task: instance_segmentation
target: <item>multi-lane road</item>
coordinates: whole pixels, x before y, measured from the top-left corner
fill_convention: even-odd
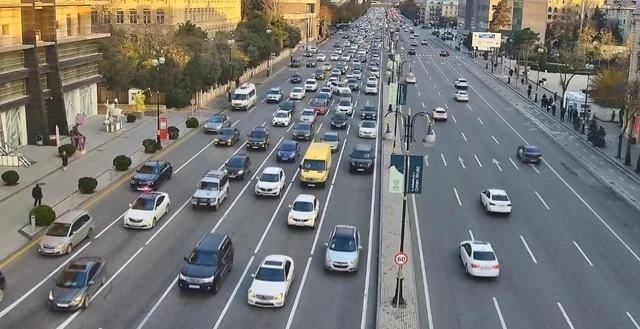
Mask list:
[[[417,56],[402,56],[414,62],[412,71],[417,75],[417,85],[409,87],[408,107],[414,113],[444,106],[449,112],[449,121],[434,124],[438,143],[428,150],[416,142],[410,153],[425,155],[426,166],[423,193],[413,198],[411,221],[413,225],[415,256],[424,259],[424,266],[415,266],[422,328],[513,328],[526,329],[555,328],[591,328],[640,329],[640,289],[636,277],[640,270],[640,228],[637,224],[637,212],[594,178],[515,108],[513,104],[493,88],[504,88],[497,83],[487,84],[493,79],[464,54],[457,52],[426,30],[417,28],[422,37],[428,39],[428,46],[417,46]],[[458,242],[470,239],[484,240],[493,244],[501,264],[500,277],[496,280],[475,279],[465,276],[458,252]],[[512,199],[513,211],[510,217],[486,215],[479,202],[479,193],[486,188],[504,188]],[[521,164],[516,157],[516,146],[533,143],[541,148],[545,160],[538,166]],[[453,98],[453,82],[458,76],[469,80],[469,103],[458,103]],[[409,47],[408,33],[402,32],[404,50],[399,51],[406,54]],[[442,48],[451,51],[451,57],[438,57]],[[417,127],[416,134],[424,134],[427,127]]]
[[[188,201],[206,170],[221,168],[227,159],[235,153],[246,153],[240,143],[230,149],[212,146],[213,136],[200,133],[160,157],[174,165],[173,179],[162,186],[161,191],[170,193],[171,211],[150,231],[136,231],[123,228],[122,215],[137,195],[124,183],[88,209],[95,219],[95,237],[77,247],[72,256],[49,258],[40,256],[34,248],[3,269],[7,277],[9,289],[0,308],[0,328],[111,328],[188,329],[303,328],[370,328],[374,327],[375,301],[376,282],[378,232],[375,224],[377,200],[376,175],[354,175],[349,173],[349,154],[356,143],[370,143],[377,148],[378,140],[360,140],[357,131],[359,116],[354,116],[347,131],[340,132],[344,142],[334,157],[330,184],[323,189],[302,189],[297,181],[298,165],[276,163],[275,150],[282,141],[291,138],[291,128],[271,128],[272,146],[265,152],[248,152],[253,162],[253,171],[246,181],[234,181],[231,185],[231,195],[218,211],[193,210]],[[181,292],[176,285],[177,276],[183,264],[183,259],[204,234],[213,231],[227,233],[235,244],[235,259],[233,271],[222,283],[221,291],[216,295]],[[109,279],[94,297],[88,310],[69,313],[54,312],[47,306],[47,297],[53,284],[52,279],[70,259],[82,256],[100,256],[106,260]],[[293,284],[284,309],[259,309],[247,305],[247,291],[259,263],[268,254],[284,254],[294,258],[296,271]],[[354,225],[359,228],[364,247],[359,272],[349,275],[331,275],[323,272],[324,244],[334,226],[339,224]],[[316,230],[291,230],[285,225],[290,203],[300,193],[313,193],[321,202],[321,219]],[[255,198],[253,192],[257,176],[267,166],[282,166],[286,172],[288,186],[282,198]],[[271,125],[271,117],[278,106],[262,102],[248,112],[227,112],[235,127],[239,128],[243,137],[255,126]],[[293,86],[288,80],[294,71],[299,71],[305,79],[311,77],[312,68],[284,69],[257,88],[260,99],[264,98],[269,88],[282,86],[287,96]],[[316,139],[330,129],[329,117],[338,104],[332,104],[330,114],[318,118]],[[378,96],[355,93],[354,98],[358,111],[366,103],[378,104]],[[313,97],[311,93],[300,102],[296,116]],[[329,40],[321,48],[327,52],[335,40]],[[309,142],[301,142],[303,154]]]

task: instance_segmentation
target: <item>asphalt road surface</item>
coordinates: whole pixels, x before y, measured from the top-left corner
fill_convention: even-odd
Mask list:
[[[375,316],[375,296],[377,272],[377,225],[371,225],[377,216],[377,193],[372,193],[377,175],[353,175],[349,173],[349,154],[356,143],[377,144],[377,139],[361,140],[357,134],[358,114],[350,121],[350,128],[340,133],[344,141],[339,151],[334,154],[334,170],[325,189],[300,189],[297,164],[280,164],[276,162],[275,150],[281,141],[291,138],[291,128],[271,127],[272,145],[267,151],[248,152],[253,162],[252,175],[245,181],[232,181],[231,194],[218,211],[193,210],[188,201],[206,170],[221,168],[230,155],[246,152],[240,143],[233,147],[223,148],[212,146],[213,136],[199,133],[163,156],[162,160],[172,162],[175,175],[160,190],[170,194],[171,209],[169,214],[160,219],[156,227],[148,231],[136,231],[123,228],[122,216],[137,194],[128,190],[128,181],[89,209],[95,220],[95,237],[77,247],[73,256],[42,258],[34,248],[4,270],[9,288],[0,309],[0,328],[113,328],[188,329],[303,328],[373,328]],[[180,292],[176,284],[177,276],[183,264],[183,260],[205,233],[212,231],[229,234],[235,245],[235,259],[233,271],[222,283],[221,291],[216,295]],[[106,258],[109,281],[94,297],[89,308],[84,311],[65,313],[52,311],[47,304],[47,297],[53,284],[52,279],[70,259],[80,256],[98,256]],[[264,257],[270,254],[287,254],[295,260],[295,278],[284,309],[260,309],[247,305],[247,293],[251,277]],[[323,272],[324,244],[334,226],[340,224],[355,225],[360,230],[364,248],[360,262],[360,271],[351,275],[330,275]],[[321,202],[321,219],[316,230],[289,230],[286,225],[288,206],[300,193],[313,193]],[[282,166],[287,174],[288,188],[282,198],[256,198],[253,193],[257,175],[267,166]],[[278,105],[262,103],[247,112],[226,112],[243,137],[256,126],[271,126],[271,118]],[[282,86],[286,96],[293,86],[288,80],[295,70],[286,68],[258,87],[259,99],[265,98],[268,88]],[[331,128],[329,118],[336,107],[336,102],[327,116],[318,118],[316,140]],[[378,104],[378,96],[354,93],[357,111],[367,103]],[[312,93],[299,103],[295,117],[313,97]],[[299,72],[306,78],[310,77],[312,69],[300,68]],[[324,52],[329,52],[334,40],[329,40],[322,46]],[[301,142],[303,154],[309,142]]]
[[[412,70],[417,76],[417,86],[409,86],[408,104],[402,108],[403,112],[431,111],[434,107],[445,107],[449,114],[449,121],[434,124],[438,144],[428,149],[415,142],[410,153],[425,156],[425,175],[423,193],[412,197],[410,222],[415,226],[414,250],[421,263],[415,267],[419,291],[422,329],[510,328],[527,329],[554,328],[588,328],[637,329],[640,316],[640,289],[636,277],[640,270],[640,228],[637,224],[637,211],[600,183],[515,109],[514,105],[501,96],[486,82],[470,71],[483,71],[467,57],[431,35],[431,30],[416,29],[427,40],[429,45],[416,47],[417,55],[402,58],[414,61]],[[458,242],[471,239],[487,241],[493,244],[501,265],[500,277],[496,279],[475,279],[465,275],[458,252]],[[513,212],[510,217],[486,215],[479,201],[480,191],[490,188],[505,189],[513,202]],[[534,144],[541,148],[544,160],[538,167],[520,163],[515,156],[517,145]],[[453,99],[453,82],[458,76],[469,80],[469,103],[460,103]],[[404,33],[400,53],[406,54],[410,44],[408,33]],[[417,139],[426,133],[426,126],[420,123],[416,130]],[[451,51],[451,57],[438,57],[442,48]]]

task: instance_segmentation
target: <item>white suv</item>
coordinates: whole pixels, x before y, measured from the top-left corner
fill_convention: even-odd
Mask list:
[[[283,169],[279,167],[266,167],[263,171],[260,177],[255,186],[255,190],[254,191],[256,196],[271,196],[280,197],[284,189],[286,178],[285,174]]]
[[[351,99],[351,98],[344,97],[339,100],[338,105],[336,111],[338,113],[344,113],[348,115],[352,115],[353,113],[353,103]]]
[[[307,79],[304,84],[304,89],[307,91],[317,91],[319,86],[317,80],[313,79]]]
[[[340,81],[330,82],[330,86],[331,88],[333,93],[339,95],[350,94],[351,92],[350,88],[348,87],[346,83]]]
[[[468,84],[467,80],[462,78],[457,78],[454,83],[454,87],[457,89],[466,89],[468,88]]]

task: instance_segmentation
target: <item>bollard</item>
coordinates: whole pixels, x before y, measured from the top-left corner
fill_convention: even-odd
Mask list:
[[[31,215],[30,218],[30,223],[32,232],[35,232],[36,230],[36,220],[35,215]]]
[[[511,78],[509,75],[508,79],[507,83],[508,82],[509,85],[510,83]]]

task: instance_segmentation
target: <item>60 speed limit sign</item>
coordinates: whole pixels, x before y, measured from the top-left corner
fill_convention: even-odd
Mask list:
[[[400,252],[395,255],[394,260],[397,266],[402,266],[406,265],[408,261],[408,257],[405,253],[401,252]]]

